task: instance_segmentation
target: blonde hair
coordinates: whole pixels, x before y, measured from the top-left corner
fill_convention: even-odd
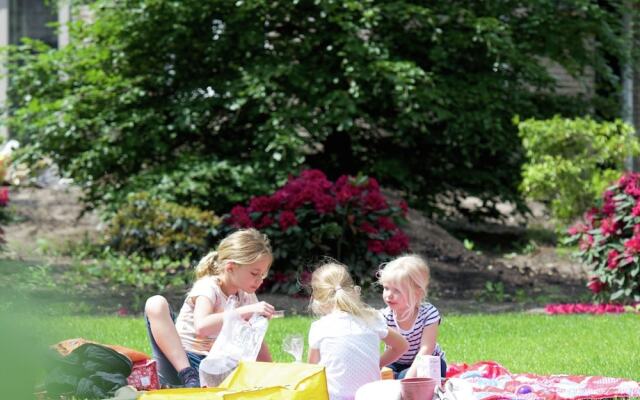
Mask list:
[[[367,305],[361,300],[360,293],[360,287],[355,285],[345,265],[332,261],[319,266],[313,273],[311,278],[312,300],[310,307],[313,312],[318,315],[326,315],[334,310],[338,310],[346,312],[367,321],[373,320],[378,312]]]
[[[236,231],[223,239],[219,244],[216,251],[212,251],[200,260],[195,269],[197,279],[207,276],[217,276],[223,273],[225,265],[231,262],[240,265],[245,265],[254,263],[263,256],[270,257],[269,268],[273,259],[271,246],[268,237],[255,229],[251,228]]]
[[[389,262],[379,271],[378,275],[380,284],[391,283],[396,284],[404,293],[409,303],[410,309],[417,308],[426,297],[428,293],[428,288],[430,280],[430,270],[428,264],[421,256],[414,254],[409,254],[397,258]]]

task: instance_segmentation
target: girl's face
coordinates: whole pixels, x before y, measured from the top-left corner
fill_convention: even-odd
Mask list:
[[[393,311],[400,312],[407,310],[409,308],[409,304],[407,296],[405,292],[399,284],[395,283],[387,282],[383,284],[383,300]]]
[[[250,264],[242,265],[231,263],[230,268],[230,273],[232,280],[234,286],[239,289],[247,293],[253,293],[260,287],[267,275],[271,261],[271,257],[267,255],[264,255],[254,262]]]

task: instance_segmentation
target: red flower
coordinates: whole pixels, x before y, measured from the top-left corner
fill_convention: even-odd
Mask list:
[[[404,216],[407,216],[409,209],[407,202],[405,200],[401,200],[398,204],[399,207],[402,211]]]
[[[379,232],[378,231],[374,226],[367,222],[365,222],[360,226],[360,230],[366,233],[371,234],[376,234]]]
[[[325,194],[317,194],[314,199],[315,205],[315,209],[321,214],[326,214],[335,211],[336,206],[336,202],[333,197]]]
[[[391,231],[393,231],[397,229],[397,227],[390,217],[382,216],[378,218],[378,223],[381,229]]]
[[[292,226],[296,226],[298,223],[295,213],[291,211],[283,211],[280,213],[279,220],[279,224],[282,231],[286,231],[287,230]]]
[[[592,277],[587,285],[592,292],[596,294],[602,291],[602,290],[605,286],[606,285],[602,282],[601,282],[599,278],[594,276],[595,277]]]
[[[385,252],[390,255],[397,255],[405,251],[409,248],[409,239],[407,235],[402,232],[398,232],[385,242]]]
[[[637,201],[634,206],[634,207],[631,212],[632,216],[636,217],[640,216],[640,201]]]
[[[263,196],[258,196],[250,200],[249,210],[257,212],[272,212],[278,209],[280,203],[277,197]]]
[[[368,209],[372,211],[378,211],[387,208],[387,204],[383,196],[378,192],[369,192],[364,199],[364,206]]]
[[[268,215],[263,215],[262,217],[255,225],[256,228],[261,229],[265,228],[271,225],[275,222],[273,218],[270,215],[266,214]]]
[[[343,186],[337,190],[336,195],[337,200],[340,204],[344,204],[348,202],[359,194],[360,190],[356,188],[349,184]]]
[[[370,190],[374,191],[378,191],[379,189],[379,185],[376,179],[374,178],[369,178],[367,188]]]
[[[253,223],[245,207],[238,205],[233,207],[230,214],[230,218],[226,221],[233,226],[240,228],[245,228],[252,227]]]
[[[7,205],[9,201],[9,191],[7,187],[2,187],[0,190],[0,206],[4,207],[7,206]]]
[[[374,254],[379,254],[384,252],[385,248],[384,244],[382,241],[378,240],[369,240],[367,244],[368,251]]]
[[[620,253],[614,249],[609,252],[607,258],[607,268],[613,270],[617,268],[618,267],[619,257]]]

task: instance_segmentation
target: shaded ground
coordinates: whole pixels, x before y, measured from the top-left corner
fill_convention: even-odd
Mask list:
[[[426,257],[433,271],[429,297],[445,312],[501,311],[531,309],[550,302],[583,300],[589,297],[583,283],[587,272],[566,255],[559,254],[555,247],[544,242],[527,242],[530,231],[513,226],[461,225],[448,227],[458,238],[414,210],[410,210],[408,226],[404,227],[410,237],[412,250]],[[7,252],[0,267],[5,269],[0,286],[11,284],[11,274],[5,271],[20,269],[15,263],[35,261],[45,266],[30,272],[41,298],[52,304],[71,293],[67,290],[62,295],[55,290],[55,281],[75,289],[70,292],[82,293],[83,300],[106,312],[122,309],[137,311],[148,294],[125,290],[98,282],[62,282],[65,278],[63,272],[70,259],[66,256],[70,248],[84,241],[88,242],[101,236],[100,222],[94,213],[80,216],[82,208],[78,201],[79,192],[77,188],[58,187],[45,189],[27,188],[10,191],[11,206],[18,220],[6,228]],[[262,298],[291,313],[304,313],[309,300],[278,295],[262,294]],[[181,289],[167,294],[177,306],[185,292]],[[369,303],[381,305],[380,294],[369,293]],[[38,283],[38,273],[48,274],[49,286]],[[78,303],[77,308],[80,313],[85,305]],[[535,217],[543,220],[543,213]],[[466,246],[458,239],[466,239]]]

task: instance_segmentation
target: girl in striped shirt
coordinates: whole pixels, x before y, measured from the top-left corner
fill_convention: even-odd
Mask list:
[[[383,299],[387,306],[382,312],[388,327],[398,331],[409,342],[409,349],[395,362],[387,366],[394,371],[394,378],[398,379],[416,377],[417,367],[415,360],[417,355],[432,355],[440,357],[441,375],[444,379],[446,372],[446,363],[445,354],[437,343],[438,328],[441,321],[441,316],[438,310],[431,304],[424,301],[427,295],[430,275],[429,267],[424,259],[417,255],[406,255],[395,259],[385,265],[379,272],[379,282],[383,288]]]

